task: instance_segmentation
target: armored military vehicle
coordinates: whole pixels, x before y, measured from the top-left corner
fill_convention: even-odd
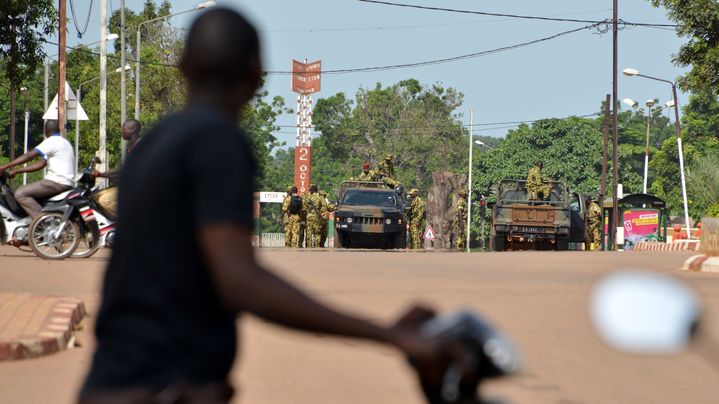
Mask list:
[[[406,237],[408,204],[404,196],[404,191],[401,186],[394,189],[390,188],[382,182],[346,181],[341,184],[339,195],[339,200],[335,214],[335,247],[348,248],[370,248],[393,249],[406,247]]]
[[[586,241],[585,220],[586,207],[584,199],[581,194],[571,191],[563,182],[550,182],[551,188],[550,195],[544,200],[527,192],[524,180],[502,180],[497,186],[497,199],[492,208],[490,246],[492,251],[517,250],[567,250],[570,242],[582,242]]]

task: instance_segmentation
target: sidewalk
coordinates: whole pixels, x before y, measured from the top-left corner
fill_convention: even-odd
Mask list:
[[[25,293],[0,293],[0,361],[30,358],[51,354],[65,349],[72,340],[73,332],[87,314],[83,302],[77,299],[66,297],[36,295]]]

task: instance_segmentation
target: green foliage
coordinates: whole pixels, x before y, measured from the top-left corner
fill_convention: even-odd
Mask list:
[[[682,131],[684,162],[685,168],[691,167],[695,161],[703,156],[715,155],[719,148],[719,98],[710,91],[704,91],[700,93],[691,95],[688,104],[683,108]],[[666,201],[672,214],[680,214],[683,210],[677,141],[674,136],[665,140],[650,162],[650,167],[656,175],[656,179],[650,185],[650,192]],[[690,214],[697,218],[707,206],[695,206],[695,200],[693,192],[688,189],[688,201]]]
[[[709,207],[704,217],[719,218],[719,203],[718,203]]]
[[[313,116],[316,129],[322,133],[321,137],[313,142],[313,182],[317,179],[321,186],[336,188],[340,182],[360,172],[362,163],[366,161],[376,164],[389,154],[393,155],[397,177],[406,186],[420,189],[425,194],[431,185],[431,173],[439,171],[458,171],[466,164],[467,132],[453,112],[461,106],[463,95],[453,88],[444,88],[438,84],[425,86],[412,78],[388,87],[377,84],[374,89],[359,89],[353,102],[342,93],[317,101]]]
[[[54,7],[55,1],[51,0],[4,0],[0,12],[0,60],[4,64],[3,74],[17,90],[21,83],[32,77],[36,69],[41,65],[44,54],[42,47],[44,43],[43,38],[53,34],[56,29],[57,19],[57,13]]]
[[[692,165],[687,169],[687,191],[691,196],[693,211],[696,217],[701,217],[706,215],[713,206],[719,205],[719,149],[696,158]]]
[[[679,52],[674,56],[673,62],[680,66],[691,66],[691,70],[686,75],[679,79],[678,84],[682,89],[700,92],[707,88],[719,92],[719,3],[715,0],[651,0],[653,7],[662,6],[666,8],[670,19],[678,23],[677,34],[690,38],[688,42],[680,48]]]

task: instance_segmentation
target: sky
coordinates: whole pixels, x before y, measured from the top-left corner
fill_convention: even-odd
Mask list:
[[[216,4],[233,8],[244,14],[259,29],[263,50],[263,61],[266,71],[289,71],[292,59],[322,60],[323,70],[347,69],[413,63],[470,54],[535,40],[588,25],[584,23],[543,21],[454,13],[366,3],[355,0],[218,0]],[[554,39],[500,53],[427,66],[368,72],[322,75],[322,92],[313,95],[314,100],[343,92],[352,98],[359,87],[372,88],[378,83],[388,86],[411,77],[427,85],[437,83],[464,93],[464,105],[455,111],[465,124],[469,124],[469,109],[475,110],[475,134],[503,137],[513,124],[502,123],[597,113],[606,94],[612,93],[612,34],[583,30]],[[620,71],[628,66],[648,75],[673,80],[686,70],[672,64],[672,56],[686,40],[670,29],[627,27],[619,32],[619,64],[618,99],[631,98],[643,104],[646,99],[658,98],[661,104],[671,98],[671,87],[664,83],[622,75]],[[612,0],[503,0],[386,0],[391,2],[496,13],[590,20],[611,18]],[[619,0],[619,19],[631,22],[669,24],[665,9],[654,9],[648,0]],[[296,109],[296,95],[290,91],[290,76],[283,74],[272,74],[267,77],[266,89],[271,96],[283,96],[289,107]],[[99,41],[99,0],[95,0],[87,32],[80,40],[73,24],[69,24],[68,45]],[[283,126],[275,135],[289,146],[294,146],[296,117],[292,115],[282,115],[277,124]],[[199,12],[175,17],[171,23],[178,28],[188,27]],[[84,23],[90,0],[74,0],[79,22]],[[174,0],[173,13],[194,8],[200,1]],[[145,0],[126,0],[126,8],[140,10]],[[120,0],[107,0],[108,13],[120,7]],[[687,104],[687,94],[679,94],[679,105]],[[55,46],[47,53],[57,53]]]

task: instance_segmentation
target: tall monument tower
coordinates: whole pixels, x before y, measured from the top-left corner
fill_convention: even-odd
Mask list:
[[[306,192],[309,188],[311,181],[311,141],[312,119],[312,101],[311,94],[320,91],[321,66],[321,60],[310,63],[292,60],[292,79],[291,83],[292,91],[298,93],[297,100],[297,128],[295,154],[295,163],[294,184],[298,188],[299,194]]]

